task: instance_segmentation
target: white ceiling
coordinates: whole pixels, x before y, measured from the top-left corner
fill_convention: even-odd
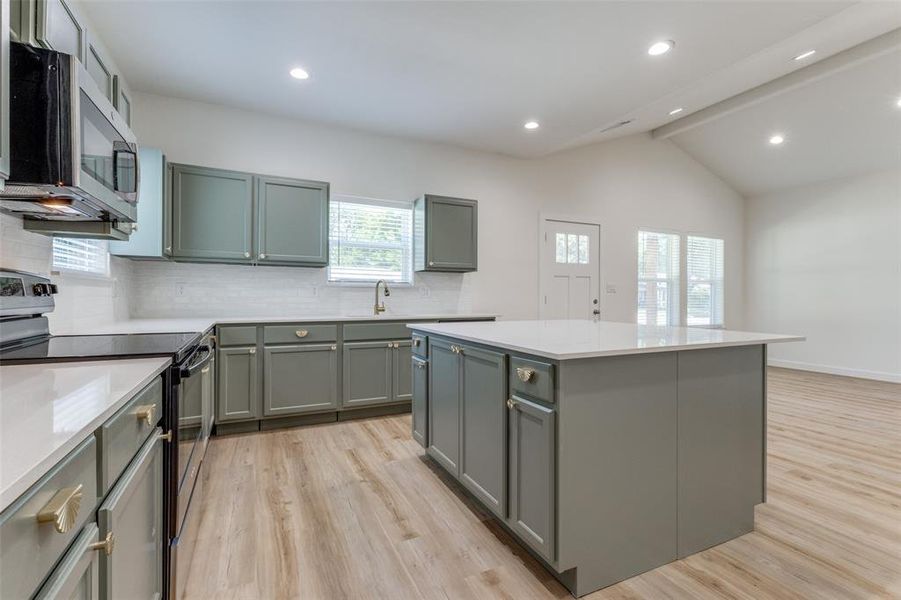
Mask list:
[[[901,2],[861,3],[827,1],[769,2],[274,2],[259,0],[206,1],[82,0],[89,17],[134,89],[329,123],[374,132],[471,147],[518,156],[536,156],[614,136],[649,130],[673,118],[666,114],[676,105],[686,106],[684,115],[802,66],[789,58],[815,44],[818,50],[815,61],[901,25]],[[676,50],[657,59],[646,54],[647,46],[659,39],[675,39]],[[291,80],[287,71],[298,64],[311,71],[310,81]],[[600,131],[626,117],[636,121],[610,134]],[[529,133],[521,127],[527,119],[539,119],[542,128]]]
[[[892,168],[901,168],[901,108],[897,104],[901,96],[901,50],[896,50],[818,79],[675,135],[671,139],[742,194],[755,195],[779,189]],[[786,141],[777,147],[767,141],[775,132],[784,135]]]

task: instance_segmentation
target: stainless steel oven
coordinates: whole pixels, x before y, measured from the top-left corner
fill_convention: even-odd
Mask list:
[[[134,222],[137,216],[139,169],[136,137],[75,56],[17,43],[11,43],[9,66],[10,92],[10,176],[0,196],[0,209],[35,218],[57,220],[92,220]]]

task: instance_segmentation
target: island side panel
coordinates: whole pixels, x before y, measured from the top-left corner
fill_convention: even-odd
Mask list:
[[[677,553],[677,352],[560,361],[559,366],[558,487],[558,567],[561,572],[576,567],[578,571],[569,574],[567,586],[578,596],[609,585],[675,560]]]
[[[754,506],[763,501],[765,393],[764,346],[743,347],[678,352],[678,388],[679,558],[684,557],[752,531],[754,527]]]

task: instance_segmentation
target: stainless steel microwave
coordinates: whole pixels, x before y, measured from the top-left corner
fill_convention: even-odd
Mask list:
[[[77,59],[67,54],[11,42],[9,63],[10,91],[10,175],[0,196],[0,209],[40,219],[88,221],[117,221],[132,222],[136,220],[140,169],[135,136]]]

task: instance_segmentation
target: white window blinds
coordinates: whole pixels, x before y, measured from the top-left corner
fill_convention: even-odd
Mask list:
[[[59,270],[104,275],[109,275],[109,262],[108,245],[107,241],[87,239],[54,237],[52,248],[52,265],[54,270]]]
[[[329,281],[344,282],[370,282],[382,279],[391,282],[412,283],[412,205],[352,197],[333,196],[330,206],[330,254],[328,272]]]
[[[687,312],[686,325],[691,326],[704,326],[713,327],[722,326],[724,322],[724,241],[720,239],[692,236],[687,236],[686,258],[687,268],[687,299],[686,304]]]
[[[676,234],[640,230],[638,237],[638,298],[637,323],[648,325],[679,325],[680,321],[679,299],[680,291],[679,281],[680,271],[680,236]]]

